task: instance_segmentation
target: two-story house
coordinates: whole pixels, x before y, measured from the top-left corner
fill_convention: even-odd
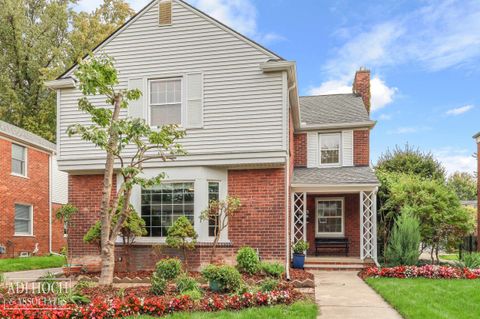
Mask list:
[[[66,242],[63,223],[55,219],[55,212],[59,207],[67,202],[68,192],[68,178],[67,174],[58,170],[55,157],[56,145],[38,136],[13,125],[0,121],[0,258],[48,254],[53,252],[59,253]]]
[[[146,164],[145,175],[152,176],[165,171],[167,178],[160,186],[149,189],[133,189],[132,203],[147,225],[148,235],[138,239],[130,256],[137,268],[151,268],[156,260],[152,257],[152,245],[164,243],[167,230],[179,215],[189,217],[199,235],[197,249],[191,253],[189,264],[199,266],[210,260],[213,226],[199,218],[211,199],[222,199],[229,195],[239,197],[242,203],[241,211],[231,218],[228,230],[221,234],[221,247],[217,253],[227,261],[232,260],[239,247],[248,246],[256,248],[263,259],[290,262],[291,243],[303,239],[310,240],[312,255],[318,243],[330,247],[326,240],[316,242],[315,238],[334,238],[348,243],[348,252],[336,247],[337,252],[363,259],[376,257],[375,209],[375,194],[378,183],[369,165],[369,133],[374,124],[369,118],[369,71],[357,71],[353,94],[304,97],[298,97],[295,62],[286,60],[181,0],[154,0],[95,49],[94,54],[105,53],[113,57],[119,73],[121,88],[139,88],[143,93],[142,98],[129,106],[121,115],[141,118],[153,126],[175,123],[186,129],[186,137],[181,141],[188,154],[170,162],[155,161]],[[77,263],[87,264],[98,261],[98,247],[85,244],[81,238],[99,216],[105,154],[93,145],[66,134],[67,127],[75,123],[90,124],[88,115],[78,110],[78,99],[82,96],[76,86],[73,66],[57,79],[46,84],[57,92],[59,166],[69,174],[69,201],[80,209],[74,220],[69,237],[71,252]],[[98,105],[103,105],[105,99],[99,96],[90,99]]]

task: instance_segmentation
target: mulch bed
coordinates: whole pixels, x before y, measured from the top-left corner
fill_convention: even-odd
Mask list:
[[[300,269],[298,269],[290,268],[290,279],[293,280],[297,280],[302,281],[308,279],[314,280],[314,275],[311,273],[307,271]]]

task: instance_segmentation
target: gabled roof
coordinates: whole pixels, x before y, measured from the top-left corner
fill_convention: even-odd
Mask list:
[[[341,126],[347,124],[361,126],[373,126],[375,122],[371,121],[368,113],[364,105],[362,98],[355,94],[351,93],[349,94],[334,94],[328,95],[306,96],[300,97],[300,128],[309,127],[334,126],[336,125]]]
[[[293,179],[292,184],[303,185],[346,185],[350,184],[375,185],[379,185],[379,182],[372,168],[365,166],[359,167],[346,167],[324,168],[294,168]]]
[[[0,121],[0,134],[2,133],[12,139],[46,150],[52,152],[56,152],[56,145],[37,135],[18,127],[3,121]]]
[[[187,8],[191,10],[195,13],[209,20],[213,23],[232,34],[236,37],[259,49],[273,58],[281,60],[285,60],[282,57],[251,39],[233,29],[205,13],[182,0],[171,0],[177,2]],[[127,21],[121,26],[95,47],[92,51],[94,53],[100,49],[106,44],[112,40],[121,32],[145,13],[152,6],[160,0],[153,0],[150,2]],[[77,66],[78,63],[75,63],[70,67],[63,73],[57,77],[57,80],[62,78],[66,75]],[[82,59],[84,59],[89,55],[85,55]]]

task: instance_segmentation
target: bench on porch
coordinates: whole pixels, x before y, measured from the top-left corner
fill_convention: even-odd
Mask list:
[[[326,237],[317,237],[319,238],[315,238],[315,255],[318,256],[319,250],[321,248],[341,248],[345,250],[345,256],[348,256],[349,248],[349,242],[348,238],[338,237],[334,237],[330,238]]]

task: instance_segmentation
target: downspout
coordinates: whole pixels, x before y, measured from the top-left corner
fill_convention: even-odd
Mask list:
[[[52,254],[52,182],[53,178],[52,173],[52,153],[50,153],[49,158],[49,199],[48,197],[49,203],[49,253]]]

